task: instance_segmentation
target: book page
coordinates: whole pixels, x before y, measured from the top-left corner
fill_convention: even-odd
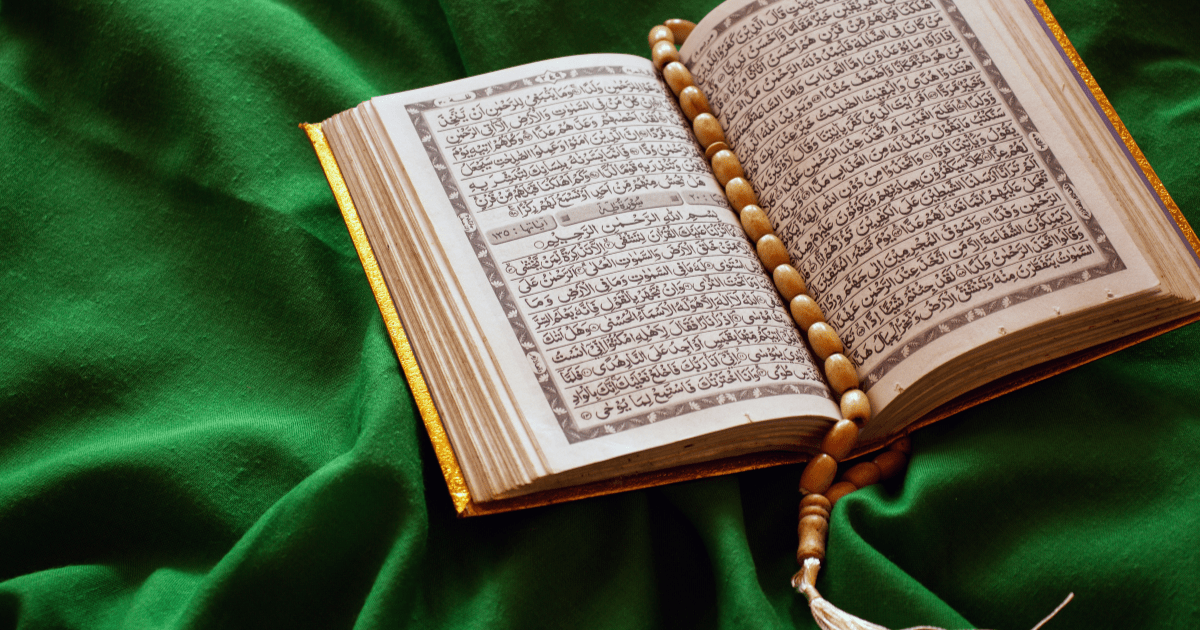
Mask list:
[[[1041,131],[952,0],[873,1],[869,0],[735,0],[719,6],[693,33],[680,53],[712,105],[776,229],[830,323],[840,334],[875,406],[881,408],[918,377],[950,357],[1029,325],[1146,289],[1154,282],[1111,210],[1086,202],[1078,180],[1089,181],[1086,171],[1067,173],[1055,155],[1065,146],[1058,134]]]
[[[647,60],[605,54],[544,62],[372,101],[411,179],[466,304],[501,369],[522,418],[552,470],[559,470],[770,417],[837,414],[817,370],[672,100]]]

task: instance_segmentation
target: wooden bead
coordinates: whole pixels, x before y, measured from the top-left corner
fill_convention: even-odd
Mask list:
[[[674,36],[675,43],[679,45],[683,45],[687,38],[697,25],[687,20],[679,19],[669,19],[663,25],[671,30]]]
[[[824,541],[817,542],[817,540],[801,538],[801,543],[798,547],[796,557],[797,564],[802,566],[807,559],[814,558],[820,561],[824,561],[825,550]]]
[[[841,481],[831,486],[824,494],[834,506],[842,497],[855,491],[859,488],[852,483],[847,481]]]
[[[772,233],[761,237],[756,243],[757,254],[769,272],[773,272],[774,269],[780,265],[790,263],[790,258],[788,252],[780,239]]]
[[[836,333],[830,325],[822,321],[814,323],[808,327],[807,333],[810,344],[821,360],[824,360],[833,354],[842,352],[844,349],[843,345]]]
[[[819,305],[809,296],[805,294],[800,294],[795,296],[790,300],[789,309],[795,322],[803,331],[807,332],[813,324],[825,321]]]
[[[787,264],[778,266],[773,272],[773,279],[775,284],[786,301],[790,302],[797,296],[806,292],[807,288],[805,283],[799,272],[791,264]],[[747,210],[743,209],[743,217]]]
[[[770,222],[763,210],[757,206],[753,205],[748,205],[742,208],[740,217],[742,225],[747,235],[752,241],[756,242],[763,236],[773,233]],[[784,265],[781,265],[777,270]]]
[[[855,389],[859,386],[859,381],[855,367],[848,357],[840,353],[835,353],[826,358],[824,366],[826,376],[830,385],[839,396],[844,392]]]
[[[852,467],[843,474],[843,480],[852,483],[859,488],[866,487],[879,482],[882,477],[880,468],[874,462],[862,462]]]
[[[854,421],[860,424],[864,424],[871,418],[871,409],[869,401],[865,393],[860,390],[854,389],[844,393],[841,398],[840,407],[843,418]]]
[[[674,62],[678,62],[680,58],[678,51],[672,42],[666,41],[660,41],[652,45],[651,54],[651,59],[656,69],[661,70],[668,64]]]
[[[734,177],[725,183],[725,191],[727,197],[734,209],[740,212],[748,205],[758,205],[758,199],[751,184],[743,177]]]
[[[907,436],[905,436],[895,441],[889,446],[890,450],[898,451],[907,455],[911,453],[911,439]]]
[[[678,61],[673,61],[666,64],[662,69],[663,78],[677,97],[684,88],[694,85],[693,77],[688,68]]]
[[[800,484],[800,490],[805,493],[824,493],[833,482],[837,471],[837,461],[828,455],[823,453],[815,456],[806,466],[802,474]]]
[[[874,458],[873,461],[880,470],[882,479],[887,479],[898,473],[903,469],[907,462],[907,458],[905,454],[899,451],[893,450],[888,450]]]
[[[828,530],[828,521],[818,516],[813,515],[802,518],[798,526],[799,542],[797,550],[797,561],[802,564],[808,558],[824,559],[826,541]]]
[[[828,519],[817,515],[810,515],[800,519],[798,526],[798,530],[809,530],[814,531],[823,535],[828,532]]]
[[[704,94],[695,86],[690,86],[681,91],[679,98],[679,102],[682,110],[689,120],[694,120],[696,116],[702,113],[707,113],[711,114],[711,108]]]
[[[807,516],[814,515],[820,516],[825,519],[829,518],[830,514],[828,510],[819,506],[809,506],[807,507],[802,507],[800,511],[800,518],[803,518]]]
[[[743,168],[735,154],[729,150],[722,150],[713,155],[711,162],[714,174],[723,187],[731,180],[735,178],[744,178],[745,174]]]
[[[693,121],[693,129],[696,137],[700,144],[707,149],[714,143],[718,142],[725,143],[725,137],[721,125],[713,115],[709,114],[699,114]]]
[[[832,505],[822,494],[816,493],[811,493],[804,496],[801,500],[800,504],[801,508],[812,507],[821,507],[827,511],[831,509]]]
[[[837,422],[826,435],[821,446],[822,451],[836,460],[840,461],[846,458],[857,443],[859,432],[857,424],[850,420],[843,419]]]
[[[705,151],[705,159],[711,161],[712,157],[718,152],[724,150],[728,150],[729,146],[724,142],[717,141],[709,145]]]
[[[673,45],[676,43],[675,36],[671,29],[663,25],[657,25],[650,30],[648,37],[649,46],[653,48],[658,41],[667,41]]]

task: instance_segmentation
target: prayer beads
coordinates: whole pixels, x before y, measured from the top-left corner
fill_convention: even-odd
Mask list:
[[[901,471],[907,463],[907,455],[902,449],[907,448],[908,438],[903,438],[891,444],[887,450],[877,456],[871,461],[858,464],[844,473],[839,481],[833,484],[823,493],[825,498],[833,505],[846,495],[862,488],[893,476]]]
[[[807,332],[814,324],[823,322],[824,318],[820,308],[812,298],[806,294],[798,294],[789,302],[789,309],[795,322],[803,332]]]
[[[751,185],[744,177],[739,175],[728,180],[725,184],[725,191],[728,198],[735,211],[742,212],[746,206],[757,206],[758,199]],[[737,165],[739,172],[741,168],[740,163]]]
[[[712,156],[711,163],[714,174],[722,186],[726,186],[730,181],[736,178],[744,178],[744,171],[740,162],[732,151],[727,149],[719,151]]]
[[[668,27],[664,25],[660,25],[652,28],[649,33],[648,40],[652,49],[659,41],[666,41],[675,46],[676,40],[673,31]]]
[[[857,442],[859,432],[858,425],[850,419],[843,419],[835,424],[826,435],[821,446],[823,452],[840,461],[846,458]]]
[[[769,272],[773,272],[778,266],[789,263],[790,261],[786,248],[779,238],[773,234],[767,234],[758,239],[756,244],[756,248],[759,258]]]
[[[670,19],[663,24],[673,32],[676,44],[683,45],[690,34],[696,26],[696,24],[687,20],[679,19]]]
[[[807,291],[807,286],[799,272],[790,263],[778,266],[772,273],[774,283],[786,302],[790,302]],[[765,212],[753,205],[753,211],[761,212],[765,220]],[[748,210],[744,209],[742,217],[746,216]]]
[[[710,161],[715,154],[720,151],[729,149],[728,145],[721,141],[715,141],[709,145],[705,152],[705,159]]]
[[[715,143],[725,143],[725,138],[723,130],[716,118],[710,113],[701,113],[694,118],[693,123],[693,130],[697,139],[703,147],[708,148]]]
[[[834,390],[836,394],[840,395],[844,392],[858,387],[859,381],[853,363],[844,354],[834,353],[825,359],[825,372],[830,385]]]
[[[825,360],[831,355],[842,352],[844,347],[836,332],[829,324],[823,321],[817,321],[807,328],[809,344],[820,359]]]
[[[843,394],[841,398],[840,409],[844,418],[865,424],[871,417],[869,402],[866,397],[865,393],[858,389],[854,389]]]
[[[693,86],[685,87],[680,93],[679,98],[680,105],[686,117],[690,120],[694,120],[699,114],[706,113],[711,115],[711,111],[710,106],[707,100],[697,87]]]
[[[761,209],[756,206],[751,205],[743,208],[740,217],[742,225],[748,236],[751,240],[756,242],[763,236],[773,233],[772,227],[765,213]]]
[[[679,61],[679,53],[672,42],[665,40],[660,40],[652,46],[652,60],[656,68],[660,70],[669,63]]]
[[[872,462],[862,462],[852,467],[844,473],[842,479],[855,485],[860,488],[874,484],[880,481],[882,477],[879,467]]]
[[[679,61],[671,61],[662,67],[661,71],[664,79],[673,92],[677,95],[686,88],[693,85],[693,78],[689,70]]]
[[[821,494],[828,489],[835,479],[837,471],[837,460],[826,453],[821,453],[809,461],[802,474],[800,484],[801,492]]]
[[[824,560],[829,515],[833,505],[847,494],[895,474],[904,468],[910,448],[908,437],[902,438],[873,460],[852,466],[835,484],[839,462],[850,455],[857,443],[860,427],[872,418],[870,404],[860,385],[856,369],[836,331],[827,323],[820,307],[808,292],[807,284],[792,262],[786,247],[777,236],[737,156],[728,144],[724,132],[708,101],[681,60],[675,45],[682,45],[696,24],[683,20],[669,20],[650,30],[649,39],[654,64],[671,90],[678,96],[681,110],[692,123],[694,134],[734,210],[739,213],[742,226],[788,306],[789,311],[798,328],[804,333],[814,354],[824,362],[824,373],[831,388],[839,397],[842,419],[830,427],[821,444],[822,451],[809,460],[801,475],[800,488],[802,495],[798,533],[797,561],[803,564],[806,559]]]

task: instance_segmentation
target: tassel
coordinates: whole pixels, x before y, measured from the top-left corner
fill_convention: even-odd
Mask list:
[[[799,593],[803,593],[808,600],[812,614],[819,627],[825,630],[889,630],[884,627],[862,619],[841,610],[822,597],[815,587],[815,582],[820,569],[820,560],[816,558],[808,558],[804,561],[802,569],[793,576],[792,585]],[[1032,630],[1039,630],[1071,601],[1074,596],[1071,592],[1052,612],[1038,623]],[[933,626],[916,626],[905,630],[944,630]]]

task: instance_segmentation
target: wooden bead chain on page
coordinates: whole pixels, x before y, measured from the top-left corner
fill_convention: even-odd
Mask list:
[[[873,461],[861,463],[847,470],[835,485],[838,463],[848,456],[856,444],[860,427],[870,419],[871,409],[865,393],[860,390],[857,372],[836,332],[826,321],[820,308],[807,291],[806,283],[791,261],[785,246],[776,235],[736,155],[726,143],[723,129],[712,113],[705,95],[693,83],[691,74],[682,63],[676,45],[683,43],[695,24],[681,20],[671,20],[651,29],[648,37],[653,62],[679,100],[681,109],[693,124],[696,138],[704,148],[716,179],[722,185],[748,236],[755,244],[757,253],[789,307],[793,320],[806,337],[815,355],[824,362],[824,373],[834,393],[839,396],[843,419],[831,428],[822,443],[822,452],[809,461],[801,477],[800,490],[807,496],[802,500],[797,559],[801,564],[809,557],[824,558],[825,536],[828,526],[828,511],[837,500],[849,493],[895,474],[903,469],[909,449],[908,439],[902,439]]]
[[[810,460],[801,475],[797,559],[802,568],[792,578],[792,586],[807,596],[816,623],[827,630],[843,628],[886,629],[843,612],[824,600],[815,588],[816,577],[824,558],[831,508],[845,495],[899,473],[905,466],[912,446],[907,436],[897,440],[874,459],[851,466],[836,482],[839,463],[850,454],[857,442],[859,431],[872,415],[869,400],[860,388],[856,367],[844,353],[844,347],[834,328],[828,324],[817,302],[809,295],[805,281],[791,261],[785,246],[775,233],[735,153],[728,146],[722,127],[713,114],[705,95],[695,86],[690,71],[681,61],[676,45],[682,45],[696,25],[690,21],[674,19],[652,28],[648,36],[652,61],[678,99],[681,110],[692,123],[695,137],[705,150],[705,156],[749,238],[755,243],[757,254],[786,302],[795,324],[803,332],[814,354],[824,362],[824,373],[831,388],[839,396],[842,419],[829,430],[821,443],[821,452]],[[1034,629],[1039,628],[1073,598],[1069,597]]]

